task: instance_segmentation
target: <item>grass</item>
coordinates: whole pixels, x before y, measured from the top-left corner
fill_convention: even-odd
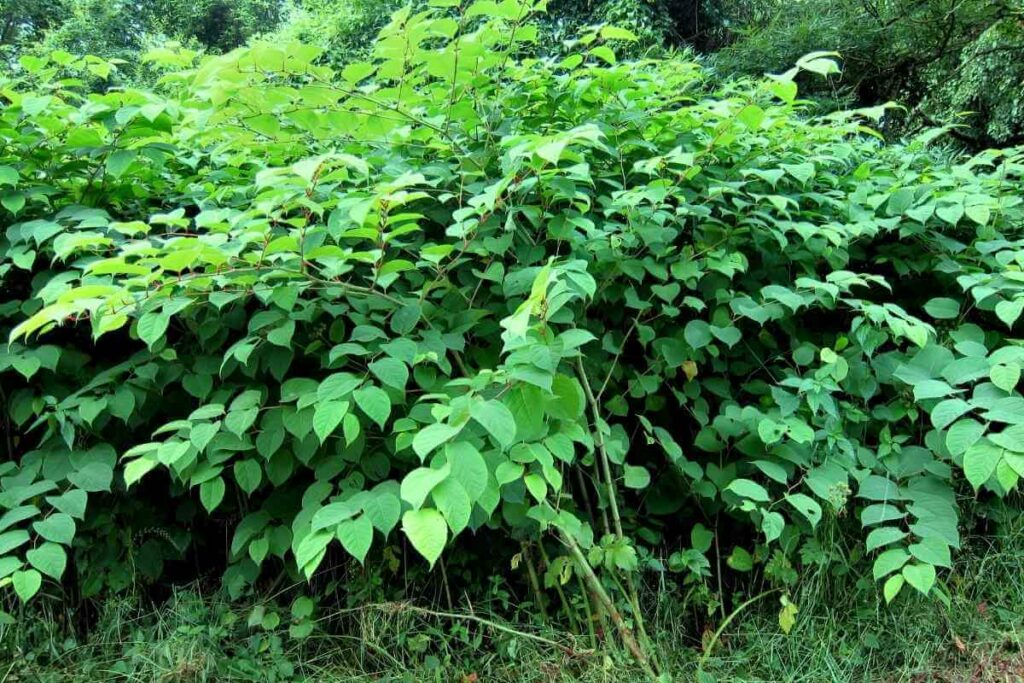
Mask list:
[[[281,610],[281,625],[248,627],[253,610],[192,589],[181,589],[157,609],[145,609],[132,599],[110,600],[86,639],[69,638],[59,611],[46,614],[26,625],[4,626],[0,632],[0,683],[110,681],[183,683],[197,681],[311,681],[449,682],[628,683],[645,680],[624,655],[608,646],[593,652],[588,643],[565,633],[522,624],[508,624],[492,615],[441,612],[392,603],[340,610],[317,616],[320,627],[304,640],[288,637],[288,606]],[[778,622],[778,594],[771,594],[737,615],[723,632],[699,676],[698,661],[711,629],[722,622],[716,611],[703,631],[698,625],[708,610],[666,590],[648,592],[646,604],[655,605],[647,627],[656,641],[668,680],[793,683],[860,682],[897,683],[1007,682],[1024,680],[1024,524],[1011,531],[972,539],[949,576],[950,607],[904,595],[887,608],[880,603],[875,583],[854,575],[836,576],[827,570],[804,576],[790,597],[800,608],[792,633],[783,635]]]

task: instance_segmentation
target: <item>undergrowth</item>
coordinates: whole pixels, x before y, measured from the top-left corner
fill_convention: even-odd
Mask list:
[[[243,606],[193,584],[177,589],[164,604],[148,605],[133,597],[104,601],[96,624],[81,641],[68,629],[75,616],[53,609],[30,626],[6,626],[0,632],[0,681],[74,682],[85,681],[181,682],[206,681],[436,681],[487,682],[642,681],[645,675],[614,647],[597,652],[573,635],[529,622],[529,605],[524,605],[518,624],[505,621],[497,613],[503,598],[499,588],[492,590],[493,605],[458,604],[453,611],[442,600],[430,607],[395,602],[336,608],[317,615],[315,633],[301,639],[290,637],[288,607],[281,608],[281,623],[254,623],[275,611],[274,602]],[[918,598],[887,608],[878,607],[871,582],[855,575],[819,576],[804,581],[791,594],[800,611],[789,636],[778,629],[778,607],[771,595],[737,615],[722,633],[699,674],[700,658],[721,618],[703,613],[653,580],[645,583],[645,604],[656,605],[649,626],[671,679],[743,682],[895,682],[1016,681],[1024,675],[1024,524],[1011,519],[997,535],[971,536],[954,567],[950,607]]]

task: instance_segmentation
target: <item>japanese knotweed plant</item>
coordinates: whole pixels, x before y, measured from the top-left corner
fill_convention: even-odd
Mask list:
[[[9,430],[0,483],[0,581],[28,601],[45,577],[62,578],[70,545],[94,592],[119,589],[126,559],[89,553],[109,529],[108,515],[160,472],[174,497],[235,514],[226,583],[234,593],[255,582],[268,562],[312,578],[335,541],[360,564],[404,539],[430,564],[482,533],[509,539],[509,548],[539,549],[545,575],[533,588],[558,592],[575,576],[596,610],[611,619],[630,650],[648,666],[635,573],[670,570],[693,582],[709,577],[713,542],[738,572],[758,565],[783,584],[821,552],[825,524],[857,539],[889,601],[905,586],[942,598],[965,493],[1006,495],[1024,474],[1024,349],[1013,335],[1024,309],[1024,153],[1013,149],[951,159],[928,151],[939,130],[903,145],[885,145],[869,126],[885,108],[810,117],[797,97],[798,70],[827,74],[836,68],[828,54],[810,55],[790,72],[754,81],[710,82],[698,64],[681,59],[617,62],[613,45],[631,35],[612,27],[589,33],[565,59],[533,59],[536,4],[524,0],[481,1],[397,12],[375,44],[372,59],[333,70],[310,47],[258,44],[196,63],[185,52],[150,55],[167,73],[157,91],[82,92],[74,72],[97,64],[63,55],[22,60],[23,71],[0,82],[3,317],[11,334],[0,361]],[[184,532],[153,547],[150,566],[199,538]]]

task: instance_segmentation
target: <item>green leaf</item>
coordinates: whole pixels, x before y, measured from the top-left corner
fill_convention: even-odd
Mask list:
[[[583,413],[585,405],[584,393],[581,385],[575,378],[562,374],[556,374],[552,380],[552,385],[551,389],[553,397],[549,399],[544,407],[545,412],[552,418],[575,421],[579,419]]]
[[[15,529],[10,531],[0,534],[0,556],[6,555],[15,549],[27,543],[30,539],[28,532],[22,529]]]
[[[897,574],[890,577],[885,583],[883,589],[883,593],[886,603],[891,603],[901,590],[905,583],[904,577],[900,574]]]
[[[425,467],[417,468],[408,473],[402,481],[400,491],[401,498],[410,504],[413,509],[417,509],[421,507],[426,498],[436,486],[447,478],[450,473],[450,466],[446,464],[442,469],[436,469]]]
[[[751,571],[753,567],[753,559],[748,551],[741,547],[736,546],[726,561],[728,566],[736,571],[743,572]]]
[[[960,312],[960,303],[953,299],[944,297],[938,297],[930,300],[925,304],[924,309],[932,318],[939,319],[954,319],[958,317]]]
[[[601,38],[605,40],[619,40],[634,41],[638,40],[637,36],[631,31],[627,30],[628,29],[608,25],[610,26],[603,26],[600,31]]]
[[[136,328],[140,339],[151,349],[164,337],[169,326],[170,316],[162,312],[150,311],[143,314],[138,321]]]
[[[770,499],[768,492],[763,486],[751,480],[741,478],[736,479],[729,483],[725,490],[732,492],[738,496],[759,502],[768,502]]]
[[[386,536],[398,524],[401,514],[401,502],[399,497],[389,491],[377,487],[371,492],[369,497],[363,505],[364,514],[369,518],[374,527]]]
[[[262,481],[262,469],[259,463],[251,459],[239,460],[234,464],[233,469],[235,480],[240,488],[247,494],[253,493]]]
[[[691,529],[690,538],[692,547],[700,553],[706,553],[711,548],[714,538],[714,533],[710,530],[706,528],[703,524],[698,523]]]
[[[936,571],[934,566],[927,564],[919,564],[918,563],[905,565],[902,570],[902,574],[907,583],[924,595],[928,594],[935,583],[936,577]]]
[[[21,571],[15,571],[12,576],[12,583],[16,594],[22,602],[28,602],[40,589],[42,582],[42,577],[39,572],[33,569]]]
[[[923,539],[918,543],[909,546],[909,550],[912,556],[924,563],[936,566],[940,566],[948,568],[952,567],[950,549],[946,542],[942,539],[937,537],[928,537]]]
[[[291,606],[291,614],[294,619],[299,620],[309,618],[313,613],[315,606],[313,600],[306,596],[300,596],[294,600]]]
[[[114,178],[119,178],[124,174],[134,161],[139,154],[134,150],[128,150],[123,149],[114,151],[108,155],[105,161],[106,172]]]
[[[547,485],[543,477],[536,473],[528,473],[523,477],[523,481],[527,489],[537,502],[544,502],[547,496]]]
[[[797,493],[785,496],[785,500],[804,516],[814,529],[822,518],[822,511],[820,506],[815,500],[804,494]]]
[[[477,502],[487,488],[489,476],[487,464],[477,448],[465,441],[451,442],[445,448],[446,459],[451,469],[451,477],[460,483],[467,494],[471,502]]]
[[[5,511],[0,517],[0,532],[3,532],[19,522],[38,516],[40,512],[39,508],[34,505],[24,505]],[[0,556],[6,551],[0,549]]]
[[[26,558],[31,566],[55,580],[59,580],[63,574],[66,567],[67,557],[65,550],[57,543],[47,542],[26,552]]]
[[[157,459],[148,457],[140,457],[129,462],[124,466],[122,471],[126,487],[130,487],[139,481],[143,476],[157,467],[160,463]]]
[[[752,103],[744,106],[737,115],[737,119],[749,130],[756,130],[760,128],[765,116],[764,110],[760,107]]]
[[[453,536],[457,535],[468,525],[472,509],[472,502],[467,493],[460,483],[453,478],[449,477],[433,488],[430,494],[436,508],[440,511],[451,530]]]
[[[204,482],[200,486],[200,499],[202,504],[207,511],[211,513],[217,508],[223,499],[225,491],[225,485],[222,477],[218,476],[214,478]]]
[[[650,473],[643,467],[632,466],[626,465],[624,469],[624,482],[626,487],[634,489],[645,489],[650,483]]]
[[[404,391],[409,375],[408,369],[404,363],[394,358],[383,358],[369,364],[369,368],[372,373],[379,378],[382,383],[395,388],[401,391]]]
[[[470,405],[470,414],[473,419],[485,428],[500,446],[506,448],[514,442],[517,428],[514,416],[504,404],[495,400],[481,400],[474,400]]]
[[[914,394],[915,400],[919,401],[947,396],[954,391],[946,382],[940,380],[928,379],[914,384]]]
[[[338,427],[348,410],[350,404],[346,401],[329,401],[317,403],[313,417],[313,429],[320,443],[323,444],[327,438]]]
[[[710,325],[702,320],[692,320],[684,327],[684,337],[687,343],[694,349],[700,349],[706,346],[712,341],[713,337]]]
[[[354,517],[359,512],[359,508],[351,502],[343,501],[331,503],[321,508],[315,512],[310,522],[312,531],[316,532],[326,528],[336,527],[343,522]]]
[[[969,404],[961,398],[952,398],[940,402],[933,408],[930,416],[933,426],[937,429],[944,429],[960,417],[971,409]]]
[[[964,453],[982,437],[985,432],[985,426],[975,420],[969,419],[961,419],[952,425],[947,432],[945,441],[947,449],[954,455],[960,455]]]
[[[876,581],[898,570],[909,561],[910,557],[909,553],[902,548],[895,548],[882,552],[876,559],[873,565],[873,576]]]
[[[428,562],[432,568],[440,556],[447,542],[448,526],[443,517],[437,510],[429,508],[407,511],[403,516],[402,521],[403,530],[413,546]]]
[[[33,525],[34,530],[42,537],[47,540],[66,545],[70,545],[75,535],[76,527],[74,520],[70,515],[63,513],[57,513],[51,515],[45,519],[35,522]]]
[[[256,565],[260,565],[266,557],[269,550],[269,540],[265,535],[251,541],[248,547],[248,555]]]
[[[995,311],[996,315],[1010,330],[1024,312],[1024,296],[1019,296],[1011,301],[1001,301],[995,305]]]
[[[201,454],[212,439],[220,431],[220,422],[204,423],[193,424],[191,428],[189,437],[190,441]]]
[[[357,406],[383,430],[391,413],[391,401],[387,393],[378,387],[368,386],[354,391],[353,398]]]
[[[773,511],[762,511],[761,530],[765,535],[766,543],[770,543],[778,539],[784,530],[785,526],[785,521],[780,513]]]
[[[990,379],[996,386],[1008,392],[1012,392],[1020,380],[1021,374],[1021,366],[1015,365],[998,364],[991,367]]]
[[[374,526],[368,516],[364,514],[356,518],[343,521],[337,526],[337,537],[347,552],[363,564],[372,543]]]
[[[603,61],[610,65],[614,65],[617,61],[615,53],[611,48],[602,45],[592,48],[589,52],[594,56],[599,58]]]
[[[12,187],[16,186],[19,178],[19,174],[18,170],[10,166],[0,166],[0,185],[8,185]]]
[[[867,551],[872,551],[883,546],[899,541],[905,538],[908,534],[900,528],[894,527],[879,527],[872,530],[868,535],[865,543]]]
[[[113,470],[109,465],[99,462],[90,462],[80,469],[67,475],[68,480],[79,488],[86,492],[109,491],[113,478]]]
[[[461,431],[461,427],[452,426],[445,423],[436,423],[427,426],[419,430],[413,439],[412,446],[414,451],[419,457],[422,462],[429,453],[439,446],[452,439]]]
[[[363,382],[360,378],[348,373],[334,373],[325,379],[316,389],[316,399],[320,402],[329,402],[344,398],[354,391]],[[305,385],[292,387],[296,392],[301,391],[295,398],[301,398],[308,389]],[[286,400],[284,391],[282,387],[282,400]],[[289,398],[293,395],[289,393]]]
[[[280,347],[289,348],[295,331],[295,320],[288,320],[267,334],[267,341],[270,343]]]
[[[963,455],[963,469],[965,477],[976,491],[991,478],[1002,456],[1002,449],[987,439],[981,439],[969,447]]]

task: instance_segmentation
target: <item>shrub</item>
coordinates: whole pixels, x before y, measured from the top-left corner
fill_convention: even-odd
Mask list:
[[[307,46],[258,44],[192,65],[168,50],[150,57],[182,69],[166,75],[160,91],[78,92],[72,72],[97,62],[30,59],[2,85],[0,197],[7,226],[0,249],[10,343],[0,361],[9,430],[0,486],[0,575],[22,601],[34,597],[45,579],[65,579],[70,549],[83,595],[122,590],[136,572],[157,580],[164,562],[217,548],[222,530],[203,521],[213,515],[231,527],[225,585],[238,595],[268,570],[315,578],[332,546],[379,573],[406,552],[401,537],[429,564],[478,544],[492,563],[529,563],[536,597],[575,590],[612,621],[638,660],[647,661],[634,577],[645,571],[675,571],[679,581],[706,582],[714,544],[735,573],[760,568],[774,584],[790,585],[804,567],[869,558],[887,601],[909,587],[940,599],[966,496],[1006,495],[1024,472],[1024,399],[1018,390],[1024,351],[1011,335],[1024,307],[1020,150],[949,160],[928,150],[939,130],[903,146],[886,146],[869,126],[884,108],[810,116],[797,96],[797,71],[830,74],[837,66],[827,55],[810,55],[780,77],[713,83],[695,62],[678,59],[618,62],[612,47],[631,34],[608,26],[592,33],[565,59],[535,59],[530,3],[481,1],[397,14],[381,32],[371,59],[333,71]]]

